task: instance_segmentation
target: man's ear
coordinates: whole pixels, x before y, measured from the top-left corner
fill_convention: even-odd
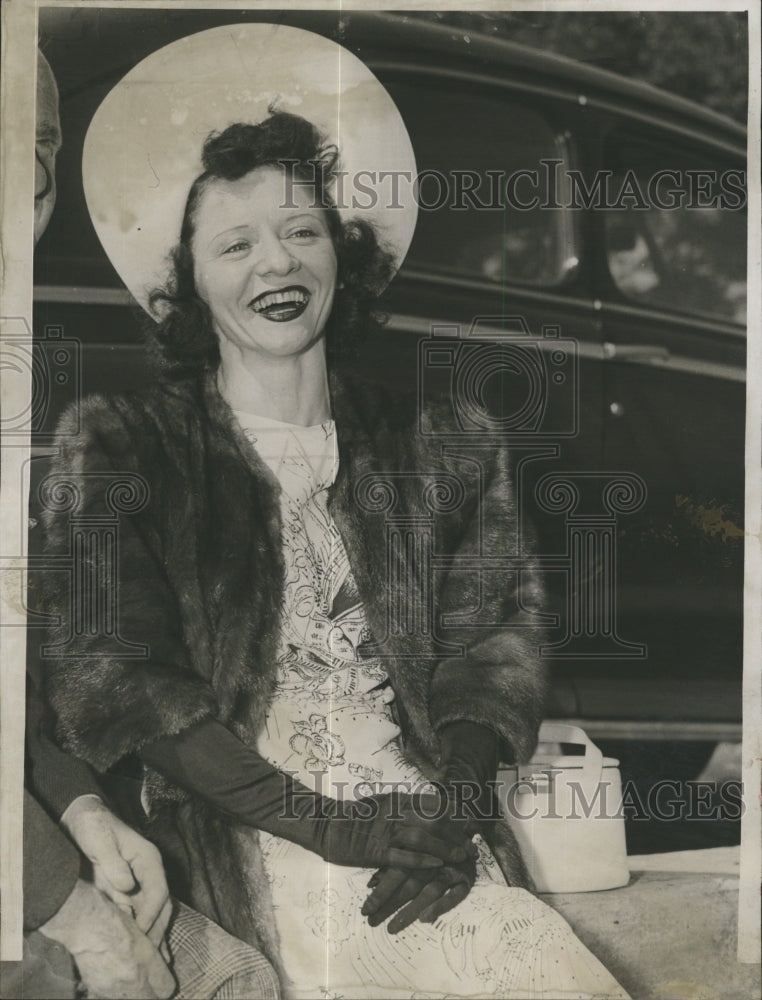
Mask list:
[[[34,210],[34,240],[35,246],[45,231],[50,220],[54,207],[56,198],[55,185],[52,188],[43,198],[35,199]]]

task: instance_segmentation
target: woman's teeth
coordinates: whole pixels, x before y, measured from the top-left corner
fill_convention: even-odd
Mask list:
[[[281,291],[267,293],[260,296],[251,303],[251,308],[259,315],[276,322],[284,322],[296,318],[306,309],[310,297],[307,292],[297,289],[288,289]]]
[[[295,306],[301,304],[306,305],[308,298],[307,294],[301,291],[293,289],[288,290],[268,293],[259,297],[252,302],[252,308],[257,312],[262,312],[274,305],[290,304]]]

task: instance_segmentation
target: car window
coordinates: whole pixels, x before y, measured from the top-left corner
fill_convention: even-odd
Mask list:
[[[564,204],[563,187],[568,166],[565,142],[540,112],[519,102],[436,87],[423,88],[399,83],[388,86],[405,120],[415,148],[419,181],[419,213],[416,233],[406,261],[436,272],[500,283],[552,286],[560,283],[577,262],[571,216],[567,208],[546,209],[549,200]]]
[[[613,172],[609,190],[615,206],[605,212],[606,254],[610,273],[619,291],[630,300],[682,312],[746,323],[746,233],[745,178],[742,171],[724,162],[710,163],[694,157],[689,164],[684,155],[670,149],[618,137],[610,142],[608,161]]]

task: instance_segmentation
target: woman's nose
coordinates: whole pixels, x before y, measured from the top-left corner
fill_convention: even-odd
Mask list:
[[[270,274],[281,276],[290,273],[298,268],[299,262],[276,234],[263,236],[259,242],[256,266],[257,273],[263,276]]]

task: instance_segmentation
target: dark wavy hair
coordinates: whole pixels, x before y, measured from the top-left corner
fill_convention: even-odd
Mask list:
[[[166,286],[153,290],[149,298],[151,308],[163,317],[157,322],[147,323],[145,333],[151,353],[164,374],[179,376],[215,369],[220,361],[219,349],[210,311],[196,291],[191,245],[196,211],[205,188],[213,179],[236,180],[261,167],[280,167],[291,172],[292,180],[309,183],[314,191],[314,203],[323,208],[337,258],[337,284],[331,313],[326,324],[326,342],[329,362],[353,357],[362,338],[382,321],[375,311],[377,298],[394,273],[393,256],[380,243],[373,227],[362,219],[343,223],[327,190],[338,169],[338,153],[312,124],[299,116],[270,110],[270,116],[259,124],[233,124],[220,133],[212,133],[204,143],[202,156],[203,172],[193,183],[186,202],[179,242],[171,252],[171,274]]]

